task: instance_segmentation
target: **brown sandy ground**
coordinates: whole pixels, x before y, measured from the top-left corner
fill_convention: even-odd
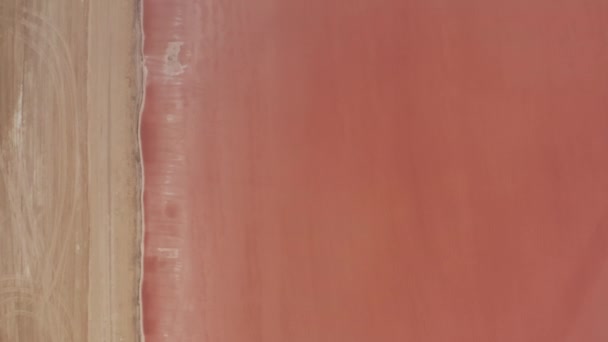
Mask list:
[[[140,334],[139,292],[140,284],[140,194],[138,126],[141,76],[137,66],[139,62],[139,13],[136,1],[100,0],[4,0],[0,2],[0,342],[27,342],[138,341]]]

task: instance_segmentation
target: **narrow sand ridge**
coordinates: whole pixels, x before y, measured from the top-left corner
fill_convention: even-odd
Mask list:
[[[139,13],[136,2],[113,0],[3,0],[0,4],[0,342],[29,342],[138,341],[140,337],[139,291],[140,275],[140,180],[138,126],[141,88],[139,36]]]

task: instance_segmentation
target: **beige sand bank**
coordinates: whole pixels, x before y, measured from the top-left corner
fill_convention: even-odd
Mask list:
[[[3,0],[0,4],[0,342],[32,341],[65,342],[100,341],[137,341],[139,337],[140,227],[140,193],[138,127],[141,76],[137,70],[139,51],[139,12],[135,1],[102,0]]]

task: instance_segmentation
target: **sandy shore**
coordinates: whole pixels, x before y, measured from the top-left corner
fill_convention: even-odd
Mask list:
[[[137,341],[139,337],[140,225],[140,185],[138,127],[141,76],[139,72],[139,13],[134,2],[113,0],[96,1],[82,0],[4,0],[0,5],[0,342],[28,342]]]

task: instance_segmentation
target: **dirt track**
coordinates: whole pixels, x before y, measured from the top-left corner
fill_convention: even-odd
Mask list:
[[[139,256],[140,250],[138,117],[140,76],[135,68],[139,54],[138,39],[138,12],[133,2],[114,0],[95,1],[81,0],[2,0],[0,7],[0,342],[29,342],[136,341],[139,335]]]

